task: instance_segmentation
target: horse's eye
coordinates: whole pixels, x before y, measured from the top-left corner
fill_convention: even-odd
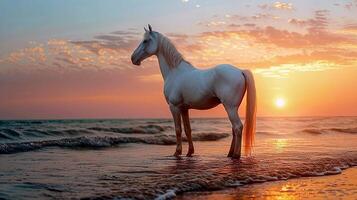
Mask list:
[[[145,45],[148,41],[149,40],[144,40],[143,42]]]

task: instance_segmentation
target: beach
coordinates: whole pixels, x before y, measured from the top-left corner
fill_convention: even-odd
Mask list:
[[[300,117],[298,118],[258,118],[256,139],[253,153],[249,156],[244,156],[239,160],[233,160],[227,156],[231,140],[231,129],[229,121],[225,118],[201,119],[192,119],[192,125],[195,153],[193,157],[184,156],[187,151],[187,143],[183,142],[183,156],[177,158],[172,156],[175,150],[175,138],[172,119],[84,120],[55,120],[1,121],[0,134],[0,199],[7,199],[123,199],[147,199],[230,198],[287,199],[336,197],[343,199],[353,199],[356,191],[356,174],[357,158],[357,117]]]

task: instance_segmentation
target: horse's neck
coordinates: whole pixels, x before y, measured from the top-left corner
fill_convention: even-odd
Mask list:
[[[160,70],[164,80],[168,77],[170,73],[180,73],[185,71],[194,69],[194,67],[190,64],[186,62],[182,62],[177,66],[174,68],[170,67],[167,62],[166,59],[163,54],[159,52],[157,55],[160,67]]]
[[[158,53],[157,56],[159,62],[160,70],[164,80],[166,80],[167,76],[169,75],[170,70],[170,66],[168,65],[166,60],[163,54],[162,53]]]

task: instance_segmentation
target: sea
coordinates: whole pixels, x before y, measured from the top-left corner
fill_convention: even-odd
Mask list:
[[[357,117],[258,117],[256,138],[252,154],[243,156],[239,161],[227,157],[231,141],[231,128],[228,118],[190,119],[195,149],[194,157],[186,157],[187,143],[183,143],[183,156],[174,157],[176,139],[174,134],[173,121],[169,119],[92,119],[70,120],[8,120],[0,121],[0,199],[172,199],[188,192],[221,190],[265,182],[304,177],[324,176],[338,174],[343,170],[357,165]]]

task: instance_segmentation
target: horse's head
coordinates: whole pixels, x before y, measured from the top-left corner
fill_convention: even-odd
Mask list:
[[[145,32],[144,37],[142,41],[137,48],[136,48],[131,57],[131,60],[134,65],[140,65],[143,60],[153,55],[157,52],[158,48],[158,40],[157,33],[153,31],[151,25],[149,24],[148,26],[149,30],[148,30],[145,28],[144,27]]]

